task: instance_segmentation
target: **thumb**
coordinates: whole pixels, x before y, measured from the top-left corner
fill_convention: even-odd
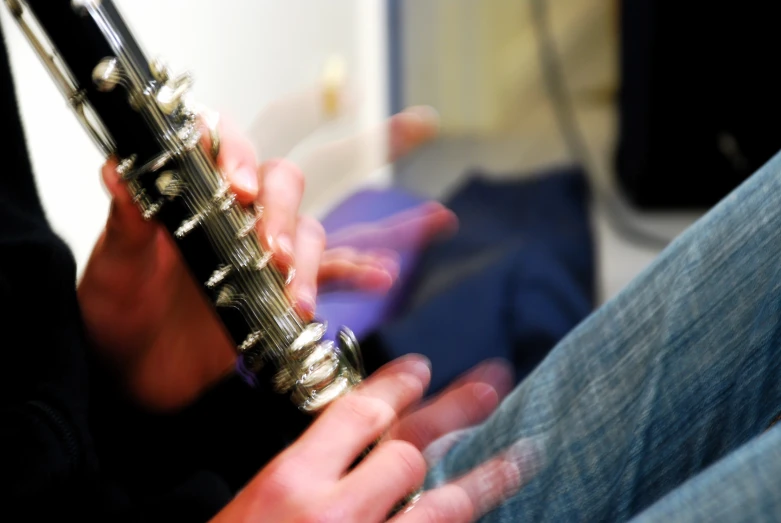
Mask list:
[[[117,171],[117,159],[111,158],[103,166],[101,172],[103,182],[111,197],[111,205],[105,229],[105,247],[114,251],[120,252],[135,251],[153,241],[157,230],[156,223],[144,219],[126,184]]]

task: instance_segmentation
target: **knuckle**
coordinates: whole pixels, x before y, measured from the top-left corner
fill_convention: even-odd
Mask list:
[[[303,192],[305,185],[305,177],[299,166],[292,162],[283,158],[275,159],[270,161],[267,168],[268,172],[272,172],[282,177],[286,182],[291,184],[300,191]]]
[[[301,464],[293,458],[289,457],[286,459],[277,460],[267,465],[263,471],[262,480],[258,485],[260,489],[259,495],[264,499],[273,499],[280,500],[289,499],[300,488]]]
[[[436,440],[437,434],[436,428],[428,418],[421,416],[415,416],[410,418],[406,418],[398,430],[398,438],[420,446]]]
[[[319,242],[319,243],[324,245],[326,240],[326,232],[324,226],[316,218],[306,215],[300,217],[300,225],[311,237]]]
[[[387,403],[379,399],[364,394],[355,393],[345,396],[342,400],[341,407],[347,417],[360,419],[362,425],[374,431],[379,431],[391,424],[396,417],[396,411]]]
[[[404,478],[408,480],[411,484],[416,485],[422,480],[426,472],[426,463],[424,458],[420,451],[413,445],[404,441],[395,440],[385,443],[386,451],[393,455],[394,461],[398,466]]]

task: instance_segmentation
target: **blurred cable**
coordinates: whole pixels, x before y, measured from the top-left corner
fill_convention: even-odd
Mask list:
[[[599,176],[591,153],[579,125],[574,106],[568,89],[555,40],[551,28],[547,0],[530,0],[533,25],[536,35],[543,79],[547,91],[552,103],[558,127],[566,146],[573,158],[583,166],[589,178],[595,201],[604,211],[609,226],[620,236],[631,242],[657,249],[666,247],[674,239],[644,228],[638,217],[622,198],[611,180]]]

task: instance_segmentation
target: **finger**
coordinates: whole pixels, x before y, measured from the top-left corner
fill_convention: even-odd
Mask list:
[[[249,128],[248,136],[258,151],[262,153],[264,159],[288,157],[293,148],[336,116],[349,116],[359,108],[360,94],[346,84],[334,87],[333,81],[325,78],[324,81],[300,91],[279,98],[266,106],[255,118]]]
[[[347,260],[335,260],[321,263],[320,270],[318,276],[319,286],[323,292],[348,291],[358,290],[379,293],[387,292],[393,285],[398,276],[398,268],[387,268],[392,262],[377,267],[374,263],[368,264],[357,263]]]
[[[383,367],[353,391],[335,401],[320,415],[296,443],[297,453],[312,463],[311,473],[321,477],[339,478],[365,449],[375,442],[404,411],[421,398],[430,381],[430,365],[424,357],[411,355],[399,359]]]
[[[465,384],[482,383],[492,386],[500,398],[504,398],[514,387],[515,379],[513,365],[507,360],[500,358],[492,358],[484,361],[454,380],[448,387],[444,389],[443,393],[460,388]]]
[[[303,217],[299,220],[296,237],[295,257],[297,261],[295,277],[291,283],[289,291],[298,310],[304,320],[311,320],[314,316],[317,291],[317,282],[321,256],[325,247],[325,232],[322,225],[315,219],[308,217]]]
[[[505,451],[452,482],[451,485],[462,490],[469,497],[473,510],[472,518],[477,519],[483,516],[514,495],[541,472],[543,465],[543,456],[538,442],[532,439],[521,439]]]
[[[485,420],[496,408],[500,402],[511,390],[514,384],[512,367],[506,360],[493,359],[482,363],[456,380],[437,396],[406,416],[395,426],[388,436],[408,441],[420,449],[425,449],[426,460],[431,464],[437,461],[454,445],[468,433],[464,429],[471,427]]]
[[[424,493],[416,504],[390,521],[397,523],[472,522],[482,517],[515,494],[539,472],[541,464],[537,450],[530,444],[530,440],[521,440],[507,451],[477,467],[451,483]]]
[[[389,520],[390,523],[468,523],[474,521],[473,515],[475,511],[471,500],[465,491],[456,486],[448,485],[425,493],[421,497],[414,505],[401,512]]]
[[[399,257],[394,251],[382,250],[363,252],[350,248],[338,248],[325,251],[322,256],[318,273],[318,286],[331,290],[340,289],[385,292],[390,288],[398,277],[400,266]]]
[[[329,144],[314,151],[302,161],[302,167],[307,166],[305,170],[313,183],[320,180],[331,181],[339,173],[355,172],[363,176],[384,165],[395,161],[437,136],[439,125],[439,116],[433,108],[422,106],[412,107],[394,115],[377,127],[340,141]]]
[[[475,425],[489,416],[513,387],[513,370],[509,362],[499,359],[493,359],[482,363],[456,380],[434,398],[426,402],[414,412],[404,417],[389,434],[389,437],[403,439],[412,443],[422,449],[449,433]]]
[[[389,124],[389,153],[386,161],[392,163],[405,156],[420,146],[436,137],[439,131],[440,118],[436,110],[429,106],[413,106],[391,118]],[[375,165],[374,168],[381,166]]]
[[[499,397],[494,387],[481,383],[464,385],[441,396],[431,403],[403,418],[393,429],[389,437],[410,442],[417,448],[424,449],[431,443],[443,436],[451,432],[472,426],[488,417],[495,409],[499,403]]]
[[[217,166],[221,169],[240,203],[245,206],[253,203],[259,196],[259,187],[257,165],[257,158],[253,144],[239,128],[236,124],[224,116],[220,116],[218,128],[220,140],[220,150],[217,159]],[[211,140],[208,132],[204,132],[202,140],[207,150],[211,150]]]
[[[411,248],[418,248],[428,243],[437,236],[454,233],[458,225],[458,220],[454,213],[438,202],[431,201],[395,214],[383,220],[375,222],[358,224],[344,228],[329,235],[328,242],[329,248],[348,246],[360,249],[368,249],[380,247],[397,250]]]
[[[356,508],[350,514],[353,521],[383,521],[395,506],[405,497],[419,488],[425,479],[426,463],[418,450],[406,442],[392,441],[378,446],[352,471],[339,483],[335,493],[334,500],[337,505]]]
[[[118,254],[127,253],[133,253],[138,254],[140,250],[152,243],[158,230],[157,224],[153,222],[144,220],[139,208],[135,203],[125,183],[117,172],[117,161],[112,157],[102,166],[101,175],[103,182],[111,197],[111,203],[104,234],[102,241],[105,247]]]
[[[261,205],[263,209],[263,221],[259,224],[262,230],[261,234],[267,246],[274,254],[277,265],[283,270],[288,270],[294,266],[295,262],[294,250],[297,222],[301,200],[304,190],[304,178],[300,169],[292,163],[285,160],[275,160],[264,163],[260,168],[262,185],[261,196]]]
[[[439,117],[434,109],[427,107],[412,107],[390,118],[374,129],[325,146],[314,151],[300,162],[301,168],[307,175],[307,183],[311,190],[307,195],[307,203],[314,201],[334,201],[339,199],[339,195],[365,180],[368,175],[387,164],[395,161],[431,140],[437,135],[439,127]]]

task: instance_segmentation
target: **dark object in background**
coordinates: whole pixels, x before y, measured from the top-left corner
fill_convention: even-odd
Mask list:
[[[395,315],[361,341],[368,371],[372,371],[388,361],[409,353],[423,354],[433,362],[433,374],[429,394],[436,393],[458,376],[486,359],[501,357],[513,363],[518,381],[528,375],[560,340],[592,311],[596,301],[594,248],[588,209],[590,193],[586,177],[581,168],[574,167],[548,170],[531,179],[514,177],[506,180],[492,180],[479,171],[473,172],[445,205],[457,214],[460,224],[455,237],[429,245],[421,255]]]
[[[781,98],[777,81],[778,45],[778,21],[781,17],[781,4],[777,2],[739,2],[720,0],[704,3],[691,3],[672,0],[626,0],[620,2],[621,92],[619,102],[619,136],[616,164],[619,187],[630,202],[640,209],[701,209],[713,206],[781,149]]]

